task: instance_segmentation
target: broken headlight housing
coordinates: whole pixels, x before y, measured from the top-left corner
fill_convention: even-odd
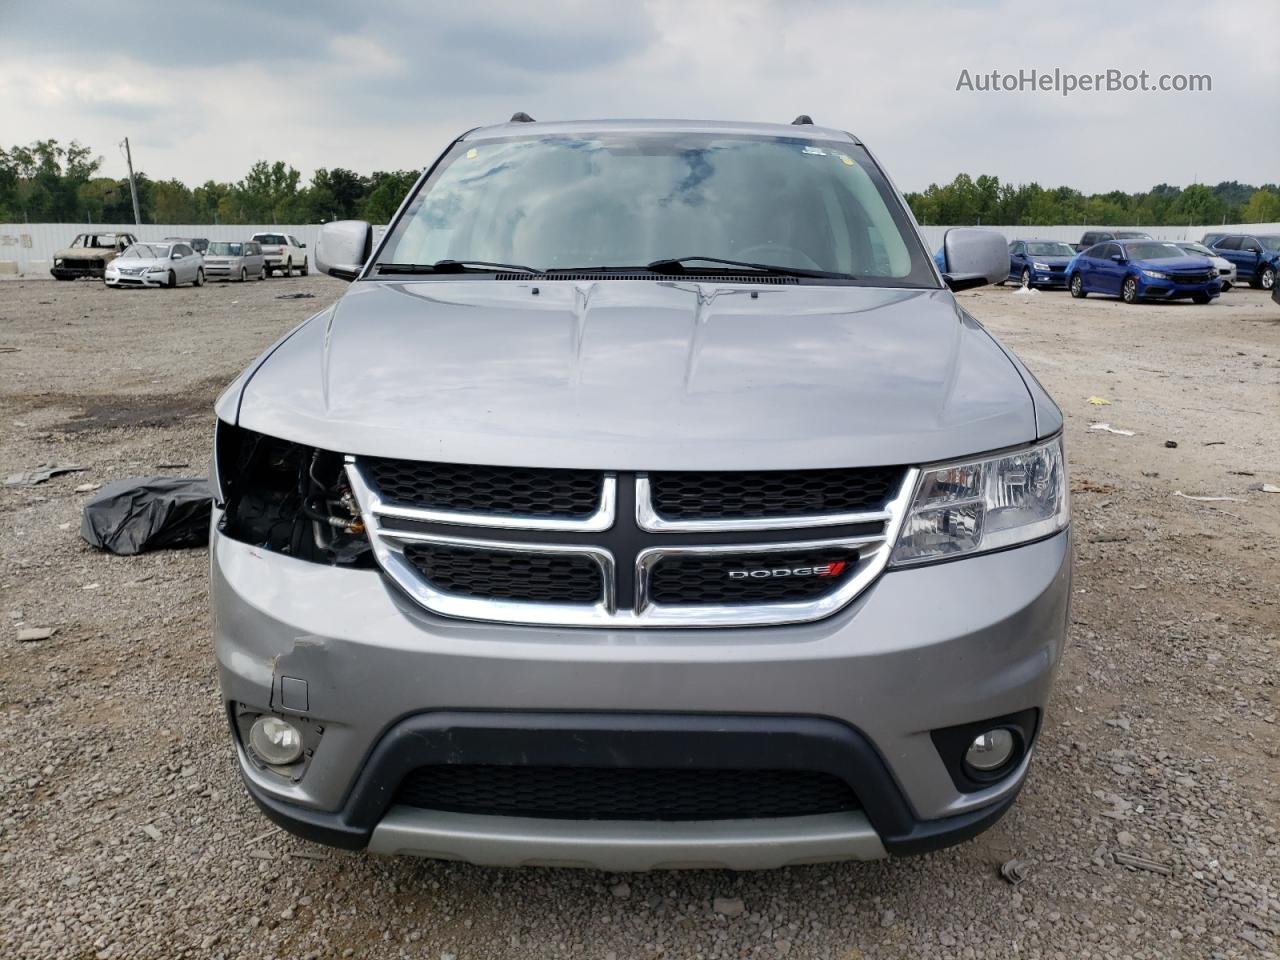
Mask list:
[[[305,560],[343,566],[374,566],[373,556],[361,516],[347,480],[343,455],[275,438],[218,421],[215,440],[214,483],[217,506],[223,511],[219,531],[235,540]]]
[[[1065,529],[1070,520],[1069,493],[1061,436],[1023,449],[992,456],[922,470],[912,502],[897,539],[890,563],[900,566],[947,559],[1014,546],[1046,537]]]

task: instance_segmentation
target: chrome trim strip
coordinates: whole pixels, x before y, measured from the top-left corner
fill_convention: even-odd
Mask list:
[[[654,627],[685,628],[780,625],[818,620],[837,612],[871,584],[884,571],[906,515],[921,472],[916,468],[906,469],[899,491],[887,509],[883,531],[863,536],[756,544],[677,545],[650,548],[637,555],[636,609],[617,609],[615,559],[609,550],[588,545],[503,541],[385,528],[380,524],[382,502],[366,481],[354,457],[347,457],[347,476],[362,513],[376,560],[389,577],[426,610],[442,616],[481,621],[542,626],[592,627],[601,629]],[[648,573],[656,559],[684,554],[767,552],[844,546],[875,549],[861,551],[855,572],[838,590],[812,601],[753,605],[661,605],[647,599]],[[403,544],[413,542],[439,543],[454,546],[522,552],[575,554],[592,558],[599,565],[604,586],[600,603],[593,604],[566,604],[480,599],[450,594],[431,585],[403,555]]]
[[[391,807],[373,831],[368,848],[373,853],[422,856],[465,861],[488,866],[561,866],[586,867],[617,872],[680,868],[725,868],[744,870],[847,859],[870,860],[888,856],[879,837],[863,811],[797,817],[685,822],[566,820],[491,816],[433,811],[398,805]]]
[[[361,480],[372,496],[372,511],[380,516],[417,521],[500,529],[560,532],[600,532],[610,529],[615,522],[617,497],[617,477],[612,474],[604,474],[599,506],[591,516],[581,519],[486,514],[399,505],[384,501],[356,459],[348,458],[348,464],[361,474]]]
[[[761,531],[785,529],[801,529],[861,523],[882,522],[891,519],[889,510],[820,514],[797,517],[763,517],[755,518],[672,520],[661,517],[653,506],[650,482],[647,474],[638,474],[636,478],[636,523],[643,530],[649,532],[708,532]]]

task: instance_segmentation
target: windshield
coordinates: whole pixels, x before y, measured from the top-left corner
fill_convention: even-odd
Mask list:
[[[1073,257],[1077,251],[1068,244],[1059,242],[1028,242],[1027,247],[1027,254],[1033,256],[1060,257]]]
[[[229,242],[211,242],[208,247],[207,253],[216,256],[239,256],[242,252],[242,244]]]
[[[1187,255],[1179,247],[1171,243],[1149,242],[1147,243],[1130,243],[1126,245],[1127,254],[1130,259],[1139,260],[1152,260],[1178,258]]]
[[[522,264],[536,269],[637,268],[659,259],[711,257],[842,274],[873,284],[937,287],[927,256],[903,208],[866,152],[852,142],[812,141],[801,138],[670,132],[610,132],[577,136],[526,136],[456,144],[396,223],[379,258],[379,264],[431,264],[441,260]],[[715,265],[691,263],[690,267],[716,269]]]
[[[130,246],[121,254],[122,258],[164,259],[168,257],[170,248],[166,245],[138,243]]]

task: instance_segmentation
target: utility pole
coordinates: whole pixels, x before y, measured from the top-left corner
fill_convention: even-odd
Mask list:
[[[128,138],[126,137],[123,142],[127,163],[133,210],[135,219],[135,225],[141,227],[141,221],[136,183],[132,164],[130,147]]]

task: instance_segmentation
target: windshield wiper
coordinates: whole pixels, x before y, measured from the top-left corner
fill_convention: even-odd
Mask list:
[[[381,274],[453,273],[506,271],[541,275],[543,271],[528,266],[488,261],[443,259],[430,264],[398,263],[379,263],[376,270]]]
[[[656,273],[677,274],[685,272],[688,262],[699,262],[717,265],[723,265],[786,276],[853,280],[857,277],[843,273],[735,260],[709,256],[694,256],[660,259],[647,264],[645,268]]]

